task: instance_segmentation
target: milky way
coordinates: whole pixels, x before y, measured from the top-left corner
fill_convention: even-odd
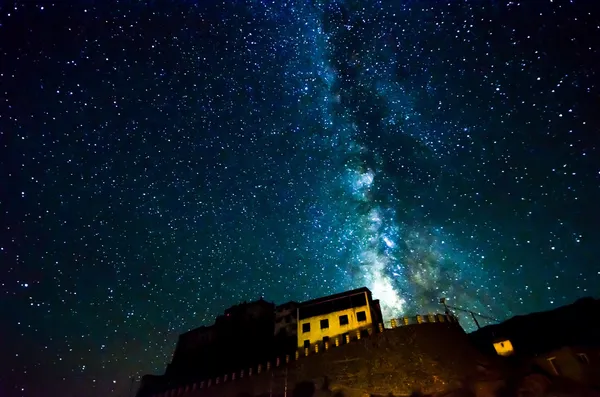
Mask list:
[[[66,2],[3,6],[0,10],[0,127],[1,209],[0,260],[2,265],[0,314],[5,324],[0,330],[1,354],[0,391],[1,396],[127,396],[131,376],[164,372],[179,333],[210,322],[229,305],[262,297],[276,302],[299,301],[367,285],[381,301],[386,318],[441,310],[438,299],[498,319],[560,305],[596,293],[600,275],[597,264],[600,187],[598,51],[600,21],[590,1],[495,2],[491,1],[248,1],[97,4]],[[475,326],[464,314],[460,320],[468,331]]]

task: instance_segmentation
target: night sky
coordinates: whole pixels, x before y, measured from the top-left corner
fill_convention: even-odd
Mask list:
[[[0,12],[0,320],[0,396],[128,396],[131,375],[164,372],[179,333],[209,323],[228,306],[245,300],[300,301],[365,285],[381,300],[385,317],[440,311],[439,298],[497,319],[558,306],[599,292],[600,219],[600,17],[591,0],[471,1],[386,1],[269,0],[177,2],[89,2],[3,3]],[[468,330],[474,325],[465,317],[461,320]]]

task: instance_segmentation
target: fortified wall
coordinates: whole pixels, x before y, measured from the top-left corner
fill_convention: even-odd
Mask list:
[[[371,332],[351,334],[345,342],[337,339],[296,352],[295,356],[287,356],[221,376],[173,388],[149,395],[155,397],[201,397],[280,396],[309,397],[323,393],[347,397],[370,395],[388,396],[409,395],[413,392],[433,393],[458,388],[465,379],[475,372],[477,364],[487,361],[470,343],[468,337],[452,315],[430,314],[391,320],[386,328],[382,323]]]

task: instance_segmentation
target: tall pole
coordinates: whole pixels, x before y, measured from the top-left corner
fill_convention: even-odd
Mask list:
[[[470,314],[478,329],[482,329],[477,319],[477,315],[478,316],[485,319],[490,320],[497,322],[499,322],[499,320],[479,314],[477,314],[474,312],[470,310],[464,309],[458,307],[448,306],[446,303],[446,298],[440,298],[440,303],[444,306],[446,315],[447,314],[451,314],[450,309],[452,309],[456,310]]]
[[[135,376],[132,376],[131,379],[130,387],[129,392],[129,397],[131,397],[132,392],[133,388],[133,385],[135,381]]]
[[[445,298],[441,298],[440,301],[440,303],[442,303],[445,309],[445,314],[450,314],[450,312],[448,306],[446,304],[446,300]]]
[[[276,372],[272,370],[271,372],[270,387],[269,393],[269,397],[273,397],[273,386],[274,372]]]
[[[288,381],[288,367],[286,364],[285,371],[284,389],[284,397],[287,397]]]
[[[470,311],[472,317],[478,329],[481,329],[480,325],[476,317],[474,312]]]

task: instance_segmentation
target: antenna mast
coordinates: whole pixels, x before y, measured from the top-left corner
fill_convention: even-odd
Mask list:
[[[444,306],[446,315],[447,314],[451,314],[453,313],[449,310],[452,309],[458,311],[464,312],[470,314],[478,329],[482,329],[477,318],[478,317],[482,318],[496,322],[500,322],[499,320],[494,318],[482,315],[478,313],[473,312],[473,311],[457,307],[447,305],[445,297],[441,297],[439,302]]]

